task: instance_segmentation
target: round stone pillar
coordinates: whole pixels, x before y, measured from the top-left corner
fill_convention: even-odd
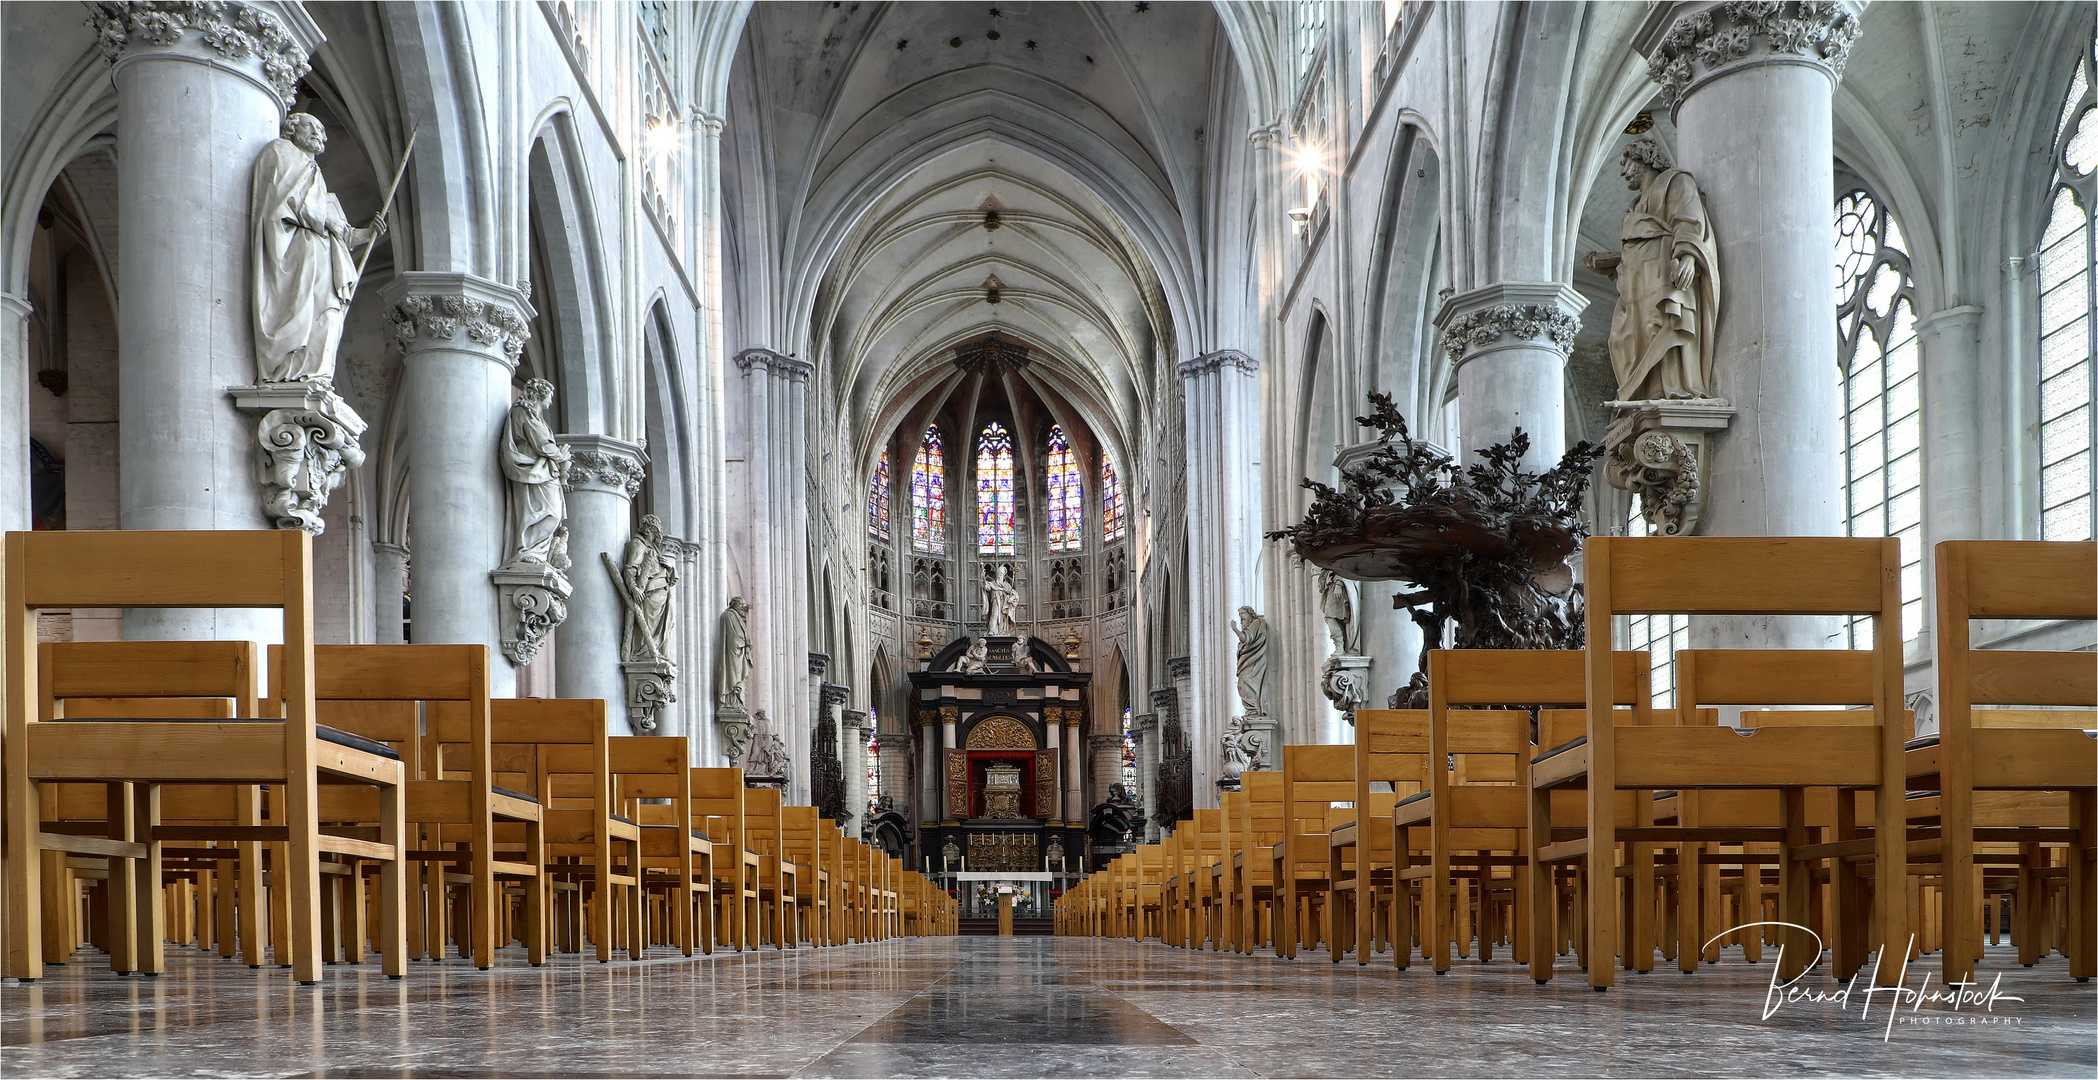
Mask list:
[[[499,595],[489,576],[504,557],[505,487],[496,458],[499,437],[511,400],[511,382],[533,311],[522,293],[509,286],[460,273],[402,272],[388,285],[383,298],[403,351],[410,477],[410,533],[415,571],[413,635],[417,643],[483,643],[501,657]],[[514,694],[515,670],[507,661],[490,664],[492,690],[498,697]]]
[[[252,167],[262,147],[278,137],[288,101],[307,68],[306,56],[325,39],[299,4],[229,2],[211,5],[128,2],[94,5],[92,19],[117,97],[118,227],[125,255],[118,263],[120,527],[129,530],[272,529],[257,499],[253,421],[236,409],[227,388],[256,382],[251,323],[250,194]],[[281,622],[273,613],[233,609],[137,609],[124,613],[126,638],[281,640]]]
[[[1586,299],[1568,284],[1553,282],[1502,282],[1452,296],[1442,304],[1435,321],[1457,376],[1462,447],[1453,447],[1464,466],[1478,461],[1475,451],[1507,441],[1518,427],[1529,437],[1529,450],[1521,461],[1524,469],[1541,473],[1556,464],[1566,449],[1564,370]]]
[[[409,567],[407,549],[399,544],[379,542],[372,544],[375,564],[374,585],[376,612],[376,642],[382,644],[404,644],[403,598],[407,591]]]
[[[844,811],[849,817],[838,824],[850,835],[861,835],[870,818],[867,785],[867,741],[873,731],[868,725],[868,713],[860,710],[842,710],[840,715],[842,762],[844,789]]]
[[[571,588],[567,618],[556,630],[557,645],[556,686],[559,697],[605,700],[608,718],[625,717],[626,684],[621,665],[625,608],[605,563],[606,555],[617,565],[633,532],[632,501],[642,485],[647,458],[641,446],[602,435],[563,435],[556,440],[571,450],[567,495]]]
[[[31,383],[27,333],[32,307],[25,298],[0,292],[0,430],[21,434],[0,441],[0,533],[31,529],[32,515],[29,464],[29,413],[28,388]]]
[[[1678,134],[1677,165],[1698,178],[1712,226],[1724,292],[1713,346],[1715,394],[1733,402],[1740,413],[1730,428],[1712,439],[1702,532],[1717,536],[1830,536],[1843,534],[1841,399],[1837,381],[1835,322],[1832,97],[1846,54],[1860,27],[1854,5],[1784,1],[1770,4],[1678,3],[1652,9],[1635,40],[1673,113]],[[1693,643],[1701,647],[1813,648],[1826,646],[1840,629],[1833,619],[1718,617],[1693,619]]]

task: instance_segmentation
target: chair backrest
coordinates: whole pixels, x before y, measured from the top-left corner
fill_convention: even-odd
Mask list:
[[[1882,769],[1890,786],[1897,786],[1906,731],[1902,723],[1903,695],[1900,547],[1896,538],[1590,537],[1584,546],[1590,756],[1594,762],[1611,760],[1615,739],[1602,688],[1616,673],[1611,639],[1614,616],[1636,614],[1870,616],[1874,619],[1873,647],[1869,651],[1823,650],[1695,650],[1678,655],[1676,694],[1681,717],[1710,704],[1870,704],[1881,729]]]
[[[282,681],[292,689],[283,718],[297,730],[286,742],[285,775],[313,784],[313,641],[311,536],[299,530],[161,532],[109,531],[8,532],[5,539],[5,620],[0,636],[6,643],[5,739],[27,739],[27,725],[36,722],[42,697],[36,613],[43,609],[94,608],[259,608],[280,610],[283,624]],[[7,783],[27,783],[27,756],[11,754]]]
[[[806,867],[811,882],[817,868],[822,866],[823,850],[822,826],[824,821],[814,806],[783,806],[781,819],[784,853],[793,861]]]
[[[692,816],[688,740],[685,736],[611,736],[608,740],[608,756],[613,779],[613,794],[625,816],[643,825],[676,825],[689,829]],[[644,803],[640,800],[669,800],[665,803]]]
[[[257,644],[243,641],[111,641],[50,643],[39,645],[39,718],[224,718],[258,716]]]
[[[1190,867],[1199,869],[1213,864],[1219,860],[1221,837],[1221,809],[1195,809],[1192,821],[1192,849],[1189,862]]]
[[[1283,777],[1279,770],[1260,770],[1241,773],[1241,813],[1235,838],[1236,849],[1245,852],[1244,871],[1247,877],[1264,879],[1271,874],[1271,864],[1261,853],[1281,839],[1286,827]]]
[[[760,855],[784,855],[784,841],[781,823],[782,795],[777,788],[754,788],[748,790],[745,798],[746,846]]]
[[[1359,808],[1372,802],[1372,785],[1381,782],[1391,785],[1392,792],[1400,797],[1416,793],[1425,781],[1425,767],[1427,759],[1427,715],[1425,710],[1364,709],[1356,711],[1354,724],[1355,800]]]
[[[688,769],[691,790],[692,826],[707,833],[712,841],[741,849],[746,847],[747,793],[741,768],[693,767]],[[717,868],[724,870],[741,865],[737,859],[717,860]]]
[[[1334,803],[1353,801],[1357,795],[1354,771],[1356,749],[1351,745],[1287,745],[1283,753],[1283,800],[1284,838],[1291,862],[1316,862],[1323,865],[1327,858],[1325,839]],[[1316,834],[1317,843],[1299,843],[1299,837]]]
[[[336,703],[328,707],[329,719],[365,728],[345,728],[369,738],[405,745],[413,739],[400,725],[412,721],[412,705],[421,702],[425,732],[435,755],[422,763],[422,776],[439,779],[447,772],[466,773],[478,791],[495,784],[488,650],[483,644],[449,644],[315,645],[312,682],[314,701]],[[285,706],[283,646],[269,648],[269,691],[262,706],[266,713]]]
[[[1936,630],[1940,737],[1960,738],[1971,728],[1997,726],[2051,726],[2043,717],[2027,723],[1972,710],[1974,705],[2057,706],[2083,708],[2098,706],[2098,668],[2089,652],[2057,652],[1972,648],[1971,619],[2044,619],[2088,621],[2098,617],[2098,542],[1990,541],[1943,541],[1936,548],[1938,623]]]
[[[522,773],[529,767],[530,782],[521,789],[535,793],[544,805],[552,807],[574,803],[606,813],[615,812],[611,786],[612,766],[605,704],[602,700],[521,698],[491,700],[491,727],[499,771],[507,764]],[[526,761],[505,760],[513,753],[530,756]]]

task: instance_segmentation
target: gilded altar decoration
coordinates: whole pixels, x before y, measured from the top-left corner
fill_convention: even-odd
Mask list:
[[[1024,721],[1012,716],[996,715],[977,722],[970,730],[966,740],[968,750],[1036,750],[1037,744],[1033,732]]]
[[[1057,818],[1058,779],[1057,774],[1057,751],[1053,749],[1043,749],[1035,752],[1035,816],[1053,820]]]
[[[1041,864],[1038,834],[1032,833],[971,833],[968,837],[967,863],[972,871],[1016,873],[1039,871]]]
[[[1007,763],[989,765],[985,770],[984,817],[991,818],[1016,819],[1023,816],[1020,808],[1022,772],[1020,767]]]
[[[968,755],[966,750],[950,749],[946,751],[947,766],[946,779],[947,809],[947,819],[959,820],[970,816],[970,789],[968,773]]]

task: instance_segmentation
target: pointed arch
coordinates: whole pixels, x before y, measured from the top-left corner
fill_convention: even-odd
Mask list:
[[[999,422],[993,421],[984,428],[979,438],[976,459],[976,504],[978,520],[978,553],[1006,555],[1015,554],[1016,504],[1014,469],[1014,446],[1009,431]]]
[[[944,553],[947,541],[946,480],[943,445],[938,425],[933,424],[926,427],[914,459],[912,479],[913,547],[919,551],[929,553]]]

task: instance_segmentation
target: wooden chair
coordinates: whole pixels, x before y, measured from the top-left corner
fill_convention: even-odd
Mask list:
[[[1910,744],[1905,769],[1911,787],[1938,791],[1944,981],[1969,980],[1981,951],[1980,882],[1976,867],[1976,841],[2036,845],[2055,841],[2065,846],[2069,957],[2072,978],[2085,982],[2098,972],[2098,890],[2094,890],[2092,848],[2098,829],[2098,743],[2081,728],[2094,724],[2089,709],[2098,705],[2098,668],[2090,653],[1975,649],[1970,619],[2098,619],[2098,542],[1946,541],[1936,546],[1938,734]],[[2021,815],[1986,823],[1977,802],[1988,803],[1990,792],[2066,792],[2067,814]],[[1981,709],[1977,706],[2067,707],[2075,712]]]
[[[1333,879],[1329,876],[1334,804],[1355,798],[1354,748],[1346,745],[1292,745],[1283,747],[1282,794],[1282,836],[1269,850],[1274,865],[1275,903],[1280,925],[1274,942],[1278,956],[1295,959],[1301,947],[1312,948],[1331,940],[1323,930]]]
[[[1388,916],[1394,897],[1395,858],[1392,831],[1382,828],[1398,801],[1419,791],[1427,762],[1426,713],[1418,710],[1358,710],[1354,715],[1354,820],[1335,825],[1329,832],[1330,868],[1335,908],[1333,962],[1340,963],[1351,948],[1360,964],[1366,964],[1392,925]],[[1377,793],[1372,786],[1383,782],[1391,790]]]
[[[795,907],[800,924],[795,932],[800,940],[817,947],[829,944],[833,911],[831,905],[831,878],[823,847],[825,831],[836,832],[813,806],[787,806],[782,808],[783,856],[801,870],[795,877]]]
[[[799,878],[800,869],[786,853],[781,793],[777,788],[749,788],[745,800],[745,841],[759,858],[757,892],[764,932],[776,948],[783,950],[797,946]]]
[[[1578,651],[1482,650],[1434,650],[1429,655],[1430,708],[1424,713],[1428,753],[1427,790],[1400,802],[1391,816],[1396,829],[1409,835],[1393,841],[1408,863],[1414,850],[1427,852],[1426,864],[1403,866],[1398,875],[1406,882],[1420,882],[1424,956],[1438,975],[1451,969],[1451,937],[1462,943],[1472,940],[1469,894],[1479,885],[1479,913],[1486,914],[1495,869],[1509,869],[1520,959],[1530,959],[1541,940],[1555,951],[1557,934],[1545,932],[1558,908],[1550,869],[1530,866],[1530,792],[1514,780],[1528,775],[1532,753],[1530,712],[1471,708],[1481,706],[1580,704],[1589,694],[1584,655]],[[1615,653],[1608,695],[1619,725],[1650,723],[1650,678],[1647,653]],[[1654,878],[1651,848],[1641,848],[1632,856],[1633,893],[1650,895]],[[1578,825],[1585,818],[1574,799],[1549,796],[1551,825]],[[1627,792],[1613,798],[1633,826],[1652,825],[1652,810],[1640,810],[1638,794]],[[1634,904],[1630,940],[1642,940],[1647,924],[1645,909]],[[1489,935],[1479,933],[1482,960],[1490,955]],[[1469,767],[1474,780],[1466,783],[1458,770]],[[1468,898],[1460,904],[1453,895],[1461,888]],[[1469,707],[1453,714],[1450,705]]]
[[[495,950],[512,936],[498,933],[508,906],[502,887],[512,883],[522,891],[524,924],[518,933],[534,966],[545,964],[550,897],[544,867],[543,807],[536,795],[496,785],[488,652],[486,645],[400,645],[315,645],[314,693],[325,715],[342,723],[405,722],[412,726],[362,732],[367,738],[400,742],[415,736],[409,705],[420,703],[428,749],[421,758],[424,775],[406,782],[408,823],[431,845],[412,856],[426,864],[426,906],[418,905],[426,930],[442,925],[450,885],[466,887],[468,932],[458,935],[462,954],[470,952],[477,969],[493,966]],[[371,800],[352,790],[330,791],[324,809],[328,817],[349,827],[372,820]],[[283,703],[279,646],[272,646],[269,707]],[[444,934],[428,935],[431,960],[444,959]],[[465,862],[465,874],[448,873],[447,865]],[[392,702],[393,711],[371,707]]]
[[[1585,855],[1589,984],[1600,991],[1614,984],[1620,918],[1617,790],[1780,788],[1786,822],[1780,836],[1780,920],[1803,924],[1814,853],[1805,844],[1805,788],[1873,788],[1878,819],[1873,846],[1879,867],[1906,867],[1904,796],[1899,546],[1895,539],[1676,537],[1592,537],[1586,543],[1588,723],[1584,741],[1536,755],[1530,770],[1532,867]],[[1870,652],[1775,650],[1700,651],[1688,671],[1678,662],[1678,706],[1687,713],[1704,704],[1810,705],[1870,703],[1875,715],[1871,727],[1807,727],[1746,732],[1698,725],[1617,726],[1614,716],[1615,655],[1610,645],[1613,618],[1621,614],[1874,616],[1876,645]],[[1586,837],[1555,842],[1549,838],[1549,791],[1564,787],[1586,789]],[[1905,889],[1880,887],[1875,894],[1881,938],[1906,940]],[[1791,931],[1780,974],[1791,978],[1812,959],[1803,935]],[[1694,823],[1631,838],[1635,842],[1703,841]],[[1532,978],[1550,979],[1553,951],[1531,949]],[[1900,965],[1880,965],[1880,980],[1898,979]]]
[[[139,910],[132,933],[139,971],[154,975],[165,969],[161,927],[162,879],[161,786],[174,783],[269,784],[284,795],[280,823],[231,837],[248,840],[282,838],[287,858],[281,866],[289,932],[278,960],[289,959],[298,983],[317,984],[321,972],[319,878],[323,851],[381,860],[382,949],[389,977],[406,973],[400,939],[403,763],[394,755],[345,734],[320,730],[313,695],[311,537],[298,530],[235,533],[123,531],[12,533],[6,537],[6,683],[4,766],[6,819],[5,869],[10,975],[29,981],[43,976],[40,850],[52,849],[116,859],[131,877]],[[125,608],[252,607],[282,611],[287,701],[284,720],[237,723],[139,720],[41,721],[34,716],[40,700],[36,611],[77,606]],[[40,821],[42,783],[49,781],[133,784],[128,817],[112,823],[116,835],[94,841],[21,825]],[[322,783],[372,787],[379,805],[379,837],[374,840],[329,836],[321,830],[317,792]]]
[[[1243,809],[1243,795],[1238,791],[1223,791],[1220,799],[1221,805],[1218,820],[1218,860],[1209,870],[1212,916],[1215,925],[1211,937],[1211,951],[1238,950],[1241,941],[1237,915],[1238,907],[1237,875],[1234,863],[1240,847],[1234,830],[1239,827]]]
[[[740,951],[756,948],[763,926],[759,907],[760,857],[747,841],[747,793],[741,768],[694,768],[690,769],[693,827],[705,833],[714,848],[712,896],[717,913],[715,920],[724,943]]]
[[[684,736],[651,736],[610,736],[608,750],[615,794],[624,816],[640,825],[638,879],[642,894],[659,898],[668,916],[669,940],[687,957],[697,950],[712,954],[712,904],[714,845],[693,826],[688,741]]]
[[[252,642],[88,642],[39,645],[39,720],[132,719],[227,720],[258,717],[257,648]],[[261,845],[251,840],[202,841],[223,846],[204,849],[162,848],[164,871],[186,861],[199,885],[199,915],[220,955],[230,958],[238,950],[251,969],[263,966],[269,930],[263,895]],[[209,825],[255,828],[263,823],[260,785],[180,785],[162,790],[162,828]],[[48,849],[41,853],[46,956],[67,957],[93,928],[78,926],[78,887],[97,875],[88,864],[103,862]],[[44,783],[42,790],[43,832],[108,837],[111,821],[126,817],[121,805],[132,789],[99,784]],[[121,865],[102,867],[103,909],[115,911],[121,928],[137,908],[132,878]],[[105,927],[96,935],[118,973],[136,971],[136,936],[110,938]],[[111,814],[113,795],[119,812]]]
[[[502,699],[489,702],[495,774],[538,800],[544,837],[544,869],[550,890],[569,892],[577,902],[566,906],[571,921],[561,935],[578,949],[582,941],[574,926],[589,911],[590,933],[599,962],[609,962],[615,943],[615,916],[625,909],[630,927],[639,907],[640,826],[622,813],[614,791],[610,741],[604,702],[592,699]],[[629,958],[640,958],[639,939],[628,937]],[[596,887],[596,902],[587,904],[585,890]]]
[[[1239,952],[1251,954],[1277,934],[1280,918],[1273,846],[1280,842],[1285,826],[1281,771],[1260,770],[1241,773],[1240,812],[1233,826],[1231,864],[1235,895],[1233,918],[1236,923]]]

